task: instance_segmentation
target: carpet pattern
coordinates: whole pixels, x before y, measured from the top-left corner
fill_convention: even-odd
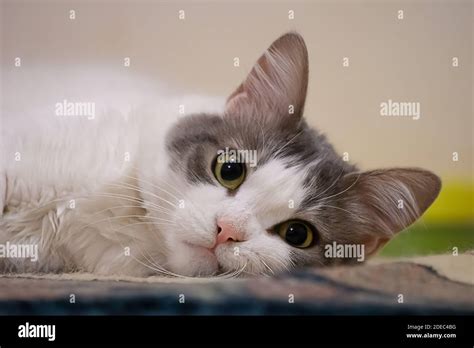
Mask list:
[[[456,276],[451,279],[435,268],[423,262],[377,262],[364,265],[329,268],[306,268],[290,274],[283,274],[272,277],[222,280],[167,279],[156,277],[142,279],[130,278],[97,277],[93,275],[83,274],[34,276],[30,275],[4,275],[0,277],[0,315],[101,315],[105,314],[128,315],[176,315],[180,314],[203,315],[272,315],[301,314],[305,315],[368,314],[421,314],[474,315],[473,261],[474,255],[466,255],[461,265],[465,270],[465,277]]]

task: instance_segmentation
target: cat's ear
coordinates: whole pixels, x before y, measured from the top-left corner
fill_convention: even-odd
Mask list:
[[[392,169],[377,170],[360,173],[353,173],[344,177],[344,186],[346,190],[345,201],[345,209],[351,212],[351,222],[360,239],[358,242],[365,244],[365,252],[367,256],[373,254],[379,249],[397,233],[410,225],[418,219],[433,202],[438,195],[441,187],[441,181],[439,177],[429,171],[413,168],[398,168]]]
[[[300,117],[303,112],[306,96],[308,80],[308,55],[306,46],[302,37],[295,33],[287,33],[276,40],[259,59],[245,80],[228,98],[226,106],[226,114],[254,114],[256,109],[260,114],[287,115]]]

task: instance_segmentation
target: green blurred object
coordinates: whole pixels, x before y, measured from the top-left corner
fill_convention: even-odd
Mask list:
[[[424,224],[420,222],[407,229],[399,234],[384,247],[378,255],[384,257],[406,257],[435,254],[448,253],[452,253],[455,246],[459,253],[463,252],[467,250],[474,249],[474,224]]]
[[[451,179],[453,180],[443,180],[443,186],[439,196],[434,203],[427,211],[419,221],[394,237],[380,252],[377,256],[388,257],[407,257],[436,254],[448,253],[452,253],[455,247],[459,253],[463,252],[467,250],[474,249],[474,207],[473,203],[474,191],[474,186],[471,180]]]
[[[474,185],[471,181],[458,179],[456,180],[449,180],[443,181],[443,185],[440,194],[433,204],[426,212],[423,216],[423,220],[427,223],[445,223],[465,224],[467,223],[474,224]]]

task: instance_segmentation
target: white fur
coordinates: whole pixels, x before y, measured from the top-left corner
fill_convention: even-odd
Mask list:
[[[184,206],[175,210],[174,217],[179,225],[170,226],[167,233],[163,235],[169,250],[174,251],[169,255],[168,265],[171,270],[188,275],[209,275],[217,272],[219,264],[224,272],[240,271],[253,274],[277,272],[291,267],[290,247],[277,235],[269,232],[270,227],[293,217],[304,195],[303,188],[303,172],[299,172],[297,168],[286,168],[280,160],[273,160],[251,174],[234,196],[227,196],[225,187],[217,187],[209,184],[197,186],[187,185]],[[215,251],[215,256],[207,250],[215,244],[216,234],[216,222],[217,218],[225,218],[243,232],[245,242],[231,242],[219,245]],[[186,186],[182,181],[180,187]]]
[[[40,261],[36,263],[21,259],[0,259],[0,268],[7,271],[52,272],[79,270],[102,274],[125,274],[139,276],[155,273],[191,276],[209,276],[221,270],[230,273],[246,272],[253,273],[271,272],[290,267],[289,246],[277,236],[267,231],[271,226],[293,216],[293,209],[288,206],[292,199],[296,210],[303,195],[301,191],[303,175],[275,160],[260,168],[247,179],[235,196],[227,196],[225,188],[211,185],[190,185],[184,178],[170,173],[163,141],[169,127],[180,117],[178,105],[185,105],[185,113],[204,112],[223,113],[223,100],[219,98],[165,96],[146,79],[132,79],[113,72],[109,74],[97,69],[85,76],[80,72],[68,71],[47,73],[47,69],[40,67],[36,69],[6,70],[5,81],[11,88],[6,92],[1,125],[2,155],[0,165],[0,211],[4,213],[0,220],[0,243],[39,244]],[[214,254],[209,251],[216,241],[216,218],[226,216],[244,232],[246,242],[219,245]],[[54,114],[54,104],[63,100],[96,102],[96,118],[58,116]],[[32,89],[31,80],[45,89]]]
[[[57,271],[76,269],[99,273],[128,273],[138,275],[146,273],[147,268],[136,261],[144,258],[139,250],[150,246],[150,253],[160,256],[160,244],[150,245],[150,239],[157,230],[145,224],[137,224],[124,229],[128,225],[137,221],[136,217],[113,219],[118,216],[139,214],[138,203],[139,192],[131,188],[138,187],[137,177],[141,167],[148,170],[150,166],[144,165],[152,152],[154,163],[166,168],[163,147],[164,136],[172,123],[179,117],[179,105],[184,104],[187,112],[217,112],[223,103],[217,98],[160,96],[146,79],[120,78],[92,69],[89,75],[82,76],[74,71],[65,71],[48,74],[45,68],[22,68],[22,71],[7,70],[4,79],[11,88],[5,92],[5,101],[1,120],[2,160],[0,164],[0,211],[6,211],[0,221],[0,242],[39,244],[41,262],[33,263],[19,259],[8,259],[8,270]],[[56,116],[54,105],[65,98],[74,101],[94,101],[98,112],[94,119],[78,116]],[[124,247],[132,248],[132,257],[124,257]],[[31,90],[31,80],[35,81],[35,86],[46,86],[39,90]],[[135,195],[127,199],[119,195]],[[7,260],[0,259],[0,266]],[[124,159],[129,154],[130,162]],[[111,87],[117,90],[110,92]]]

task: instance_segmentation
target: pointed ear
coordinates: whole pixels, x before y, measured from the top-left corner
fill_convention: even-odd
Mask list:
[[[248,114],[250,110],[258,110],[261,115],[271,112],[271,114],[302,116],[308,83],[308,56],[306,46],[302,37],[295,33],[287,33],[275,41],[259,59],[245,80],[228,98],[226,106],[226,114]]]
[[[359,242],[365,244],[365,252],[367,256],[373,254],[379,249],[397,233],[410,225],[418,219],[433,202],[438,195],[441,187],[441,181],[439,177],[426,170],[411,168],[404,169],[398,168],[394,169],[377,170],[360,173],[353,173],[344,177],[344,185],[347,189],[347,194],[345,198],[346,209],[352,213],[353,225],[360,237]]]

